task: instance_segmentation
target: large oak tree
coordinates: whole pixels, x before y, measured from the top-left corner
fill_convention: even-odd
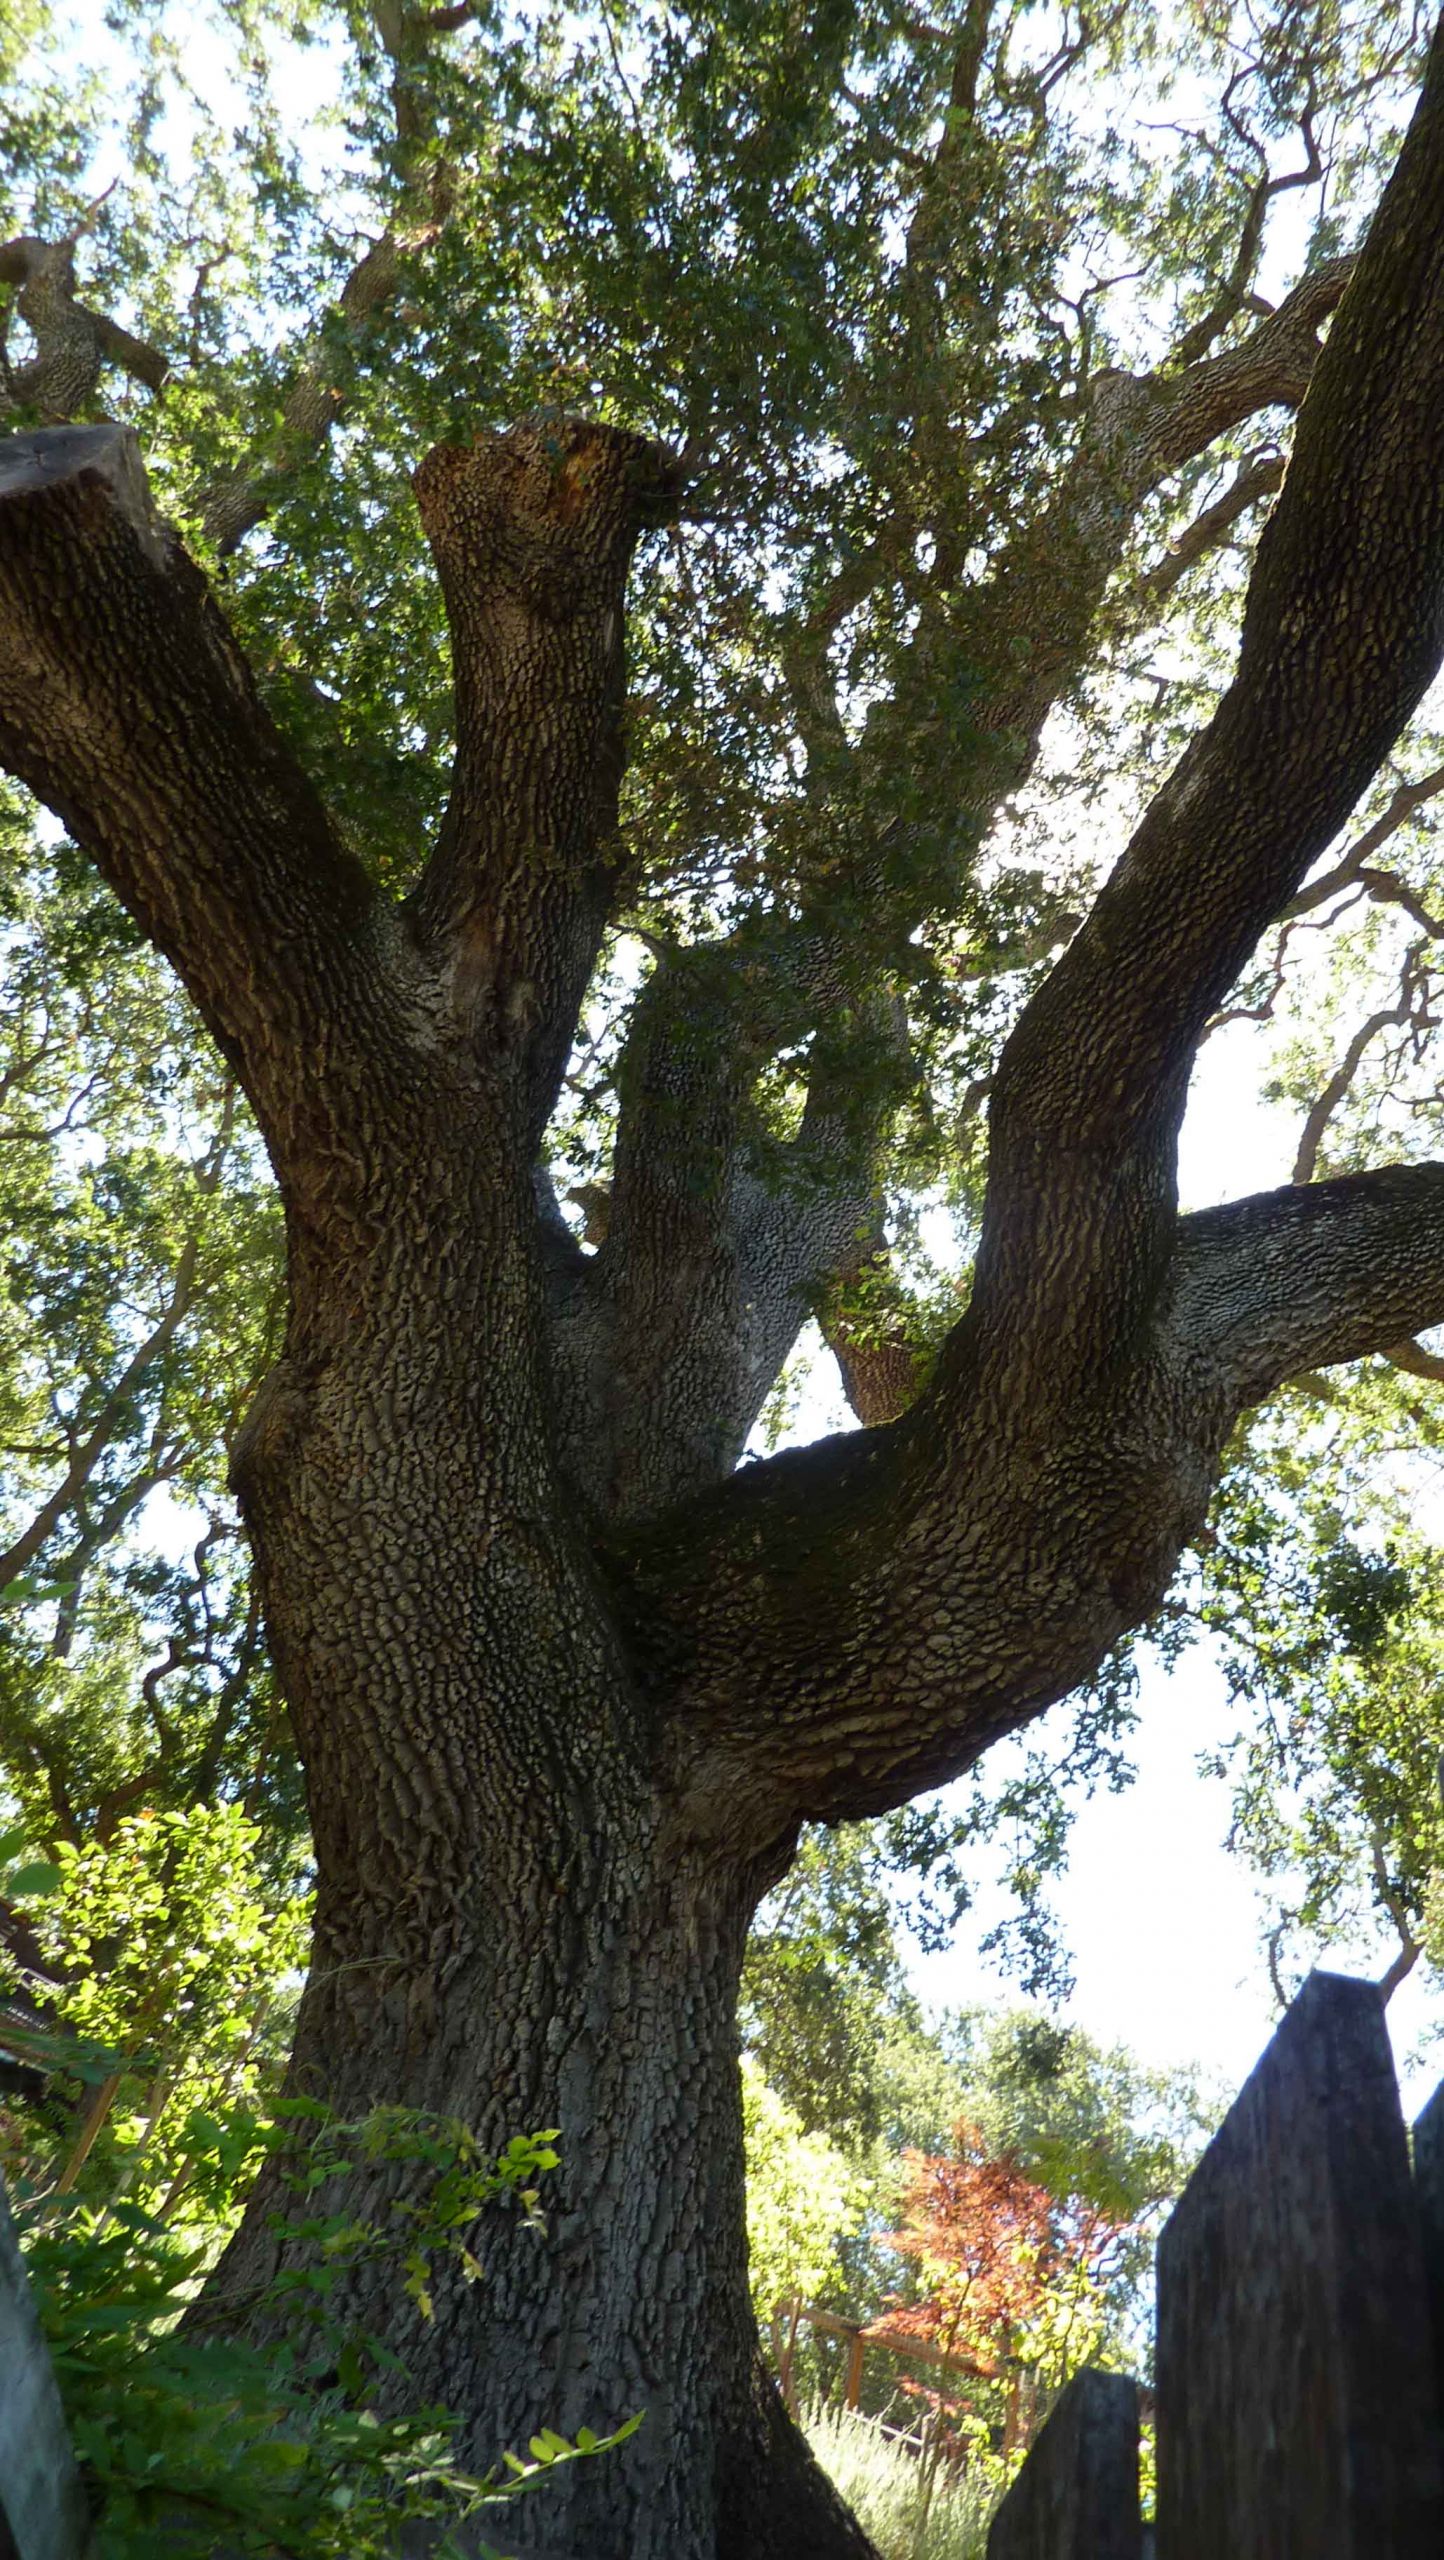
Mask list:
[[[1360,246],[1318,227],[1289,289],[1259,289],[1280,202],[1321,177],[1328,118],[1393,96],[1411,37],[1367,38],[1332,10],[1197,30],[1191,77],[1217,74],[1210,132],[1121,174],[1089,89],[1139,30],[1122,12],[1040,49],[1029,21],[973,1],[953,20],[839,9],[604,22],[584,63],[455,9],[377,8],[360,29],[361,93],[386,104],[385,226],[352,264],[261,433],[256,341],[208,357],[201,276],[189,351],[138,287],[123,327],[76,276],[100,204],[0,245],[29,350],[6,359],[13,434],[0,451],[0,756],[81,847],[182,983],[256,1118],[285,1208],[286,1333],[231,1449],[272,1655],[305,1768],[319,1900],[292,2080],[352,2116],[387,2098],[465,2119],[486,2143],[555,2123],[565,2154],[547,2245],[519,2226],[488,2240],[485,2284],[442,2292],[430,2327],[356,2274],[357,2315],[403,2339],[414,2386],[471,2414],[478,2448],[648,2411],[626,2451],[573,2470],[538,2521],[538,2548],[607,2560],[822,2560],[867,2549],[782,2413],[747,2308],[735,2011],[748,1920],[807,1823],[898,1807],[1073,1690],[1162,1599],[1240,1414],[1294,1375],[1396,1346],[1444,1317],[1444,1166],[1392,1164],[1180,1216],[1175,1154],[1192,1068],[1208,1023],[1387,762],[1444,652],[1444,42]],[[1158,789],[1085,918],[996,849],[1045,729],[1109,631],[1118,641],[1278,490],[1254,560],[1233,679]],[[967,1302],[925,1377],[887,1266],[889,1181],[926,1078],[987,1093],[986,1183]],[[820,1312],[863,1428],[738,1470],[757,1418],[811,1312]],[[449,438],[415,457],[415,505],[446,606],[455,721],[429,652],[431,591],[394,521],[410,365]],[[163,1310],[10,1555],[11,1572],[41,1556],[166,1335]],[[600,1047],[614,995],[605,1176],[557,1202],[558,1121]],[[1098,320],[1109,250],[1154,241],[1134,362]],[[237,2322],[279,2251],[268,2196],[251,2211],[214,2281]],[[122,376],[138,423],[156,416],[155,466],[233,611],[155,503],[133,427],[94,418]],[[1240,465],[1145,576],[1139,547],[1224,451]],[[995,984],[1013,963],[1035,979],[997,1058]],[[357,610],[346,539],[389,564]],[[372,690],[350,714],[332,678],[350,650]],[[627,706],[629,579],[643,692]],[[451,729],[445,808],[433,810],[436,739]],[[327,468],[354,488],[350,517],[322,505]],[[195,1276],[179,1256],[172,1337]]]

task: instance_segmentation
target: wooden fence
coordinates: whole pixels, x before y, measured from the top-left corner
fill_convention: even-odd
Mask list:
[[[799,2299],[781,2307],[771,2323],[774,2363],[785,2402],[794,2418],[799,2414],[795,2369],[798,2332],[804,2325],[817,2334],[846,2342],[847,2350],[843,2373],[842,2402],[848,2410],[860,2407],[866,2357],[880,2355],[890,2362],[920,2366],[975,2381],[984,2370],[973,2356],[948,2351],[927,2340],[894,2337],[881,2321],[866,2323]]]
[[[1415,2126],[1412,2168],[1379,1994],[1373,1985],[1318,1972],[1303,1987],[1191,2179],[1159,2241],[1156,2379],[1157,2473],[1156,2560],[1440,2560],[1444,2543],[1444,2087]],[[1142,2560],[1136,2387],[1126,2378],[1085,2371],[1062,2394],[991,2526],[987,2560]]]
[[[81,2560],[90,2539],[89,2515],[64,2423],[58,2390],[0,2181],[0,2560]]]

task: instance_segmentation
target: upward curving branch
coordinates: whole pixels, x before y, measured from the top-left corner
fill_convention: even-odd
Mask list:
[[[283,1174],[314,1143],[332,1146],[330,1100],[346,1074],[347,1036],[359,1051],[376,999],[363,937],[373,894],[260,702],[247,665],[200,574],[153,511],[133,434],[109,426],[45,431],[0,443],[0,759],[61,817],[183,980],[246,1087]]]
[[[1236,676],[1215,717],[1156,798],[1084,927],[1020,1023],[1000,1065],[992,1119],[991,1221],[980,1266],[974,1326],[1047,1336],[1054,1380],[1097,1359],[1147,1307],[1173,1239],[1173,1152],[1194,1053],[1205,1024],[1267,926],[1342,825],[1422,696],[1444,650],[1444,483],[1437,422],[1444,410],[1444,50],[1437,38],[1422,99],[1304,402],[1284,489],[1259,547]]]
[[[990,1178],[974,1296],[927,1396],[900,1424],[763,1465],[635,1547],[624,1569],[644,1658],[679,1699],[674,1741],[699,1826],[750,1804],[759,1823],[878,1810],[964,1767],[992,1738],[1075,1686],[1161,1597],[1183,1544],[1200,1530],[1222,1443],[1243,1404],[1295,1369],[1382,1348],[1444,1316],[1444,1169],[1396,1170],[1179,1222],[1173,1185],[1176,1141],[1192,1060],[1206,1021],[1255,943],[1340,827],[1418,702],[1444,651],[1444,31],[1440,31],[1415,119],[1311,383],[1282,495],[1259,554],[1233,687],[1158,796],[1075,941],[1028,1008],[1004,1055],[993,1101]]]

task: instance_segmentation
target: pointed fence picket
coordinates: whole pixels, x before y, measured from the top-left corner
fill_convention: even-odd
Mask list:
[[[1304,1985],[1190,2180],[1160,2240],[1158,2263],[1156,2560],[1440,2560],[1444,2535],[1444,2086],[1415,2126],[1412,2167],[1378,1989],[1370,1984],[1318,1972]],[[992,2523],[987,2560],[1138,2560],[1144,2548],[1137,2496],[1138,2398],[1116,2377],[1085,2372],[1064,2393]]]
[[[64,2422],[58,2389],[0,2180],[0,2560],[81,2560],[90,2541],[90,2518]]]

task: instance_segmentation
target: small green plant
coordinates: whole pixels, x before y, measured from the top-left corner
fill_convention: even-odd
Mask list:
[[[363,2258],[392,2255],[421,2321],[431,2318],[435,2261],[448,2254],[471,2281],[482,2273],[469,2241],[481,2213],[510,2205],[539,2222],[537,2181],[557,2162],[551,2134],[515,2138],[498,2160],[485,2163],[465,2130],[388,2108],[351,2127],[304,2103],[265,2123],[211,2118],[194,2128],[201,2182],[270,2157],[296,2196],[317,2201],[316,2213],[284,2227],[305,2254],[247,2307],[281,2332],[265,2351],[182,2324],[207,2256],[140,2207],[124,2201],[107,2210],[40,2197],[23,2212],[23,2245],[74,2441],[98,2497],[97,2560],[150,2560],[162,2524],[168,2553],[199,2560],[217,2544],[257,2560],[384,2560],[403,2522],[430,2521],[440,2529],[436,2560],[455,2549],[450,2528],[541,2487],[558,2466],[613,2449],[636,2429],[639,2415],[605,2438],[583,2428],[572,2441],[547,2428],[482,2476],[458,2460],[458,2419],[437,2408],[390,2416],[369,2405],[394,2367],[333,2310],[345,2272]],[[391,2227],[324,2211],[326,2184],[360,2162],[381,2166],[408,2160],[428,2173]]]
[[[362,2268],[405,2294],[419,2326],[431,2321],[438,2280],[478,2281],[486,2222],[506,2212],[543,2231],[542,2184],[559,2163],[553,2130],[517,2136],[493,2159],[460,2122],[391,2105],[348,2123],[314,2100],[270,2097],[281,2069],[283,2024],[305,1955],[309,1908],[299,1891],[276,1895],[262,1864],[260,1831],[233,1805],[127,1814],[101,1839],[38,1857],[23,1826],[0,1829],[0,1889],[24,1924],[0,1955],[0,1988],[21,1998],[6,2035],[45,2085],[5,2114],[5,2158],[23,2244],[75,2444],[97,2500],[97,2560],[150,2560],[161,2535],[170,2560],[200,2560],[218,2545],[249,2560],[383,2560],[404,2524],[429,2523],[442,2560],[454,2525],[487,2517],[544,2484],[558,2466],[611,2449],[640,2419],[605,2437],[543,2429],[483,2475],[460,2460],[458,2418],[439,2408],[408,2409],[405,2368],[343,2310]],[[208,2328],[197,2300],[204,2277],[262,2173],[275,2197],[279,2269],[254,2296],[225,2303],[227,2326],[266,2338],[264,2350]],[[357,2203],[371,2178],[387,2203],[375,2218]]]

